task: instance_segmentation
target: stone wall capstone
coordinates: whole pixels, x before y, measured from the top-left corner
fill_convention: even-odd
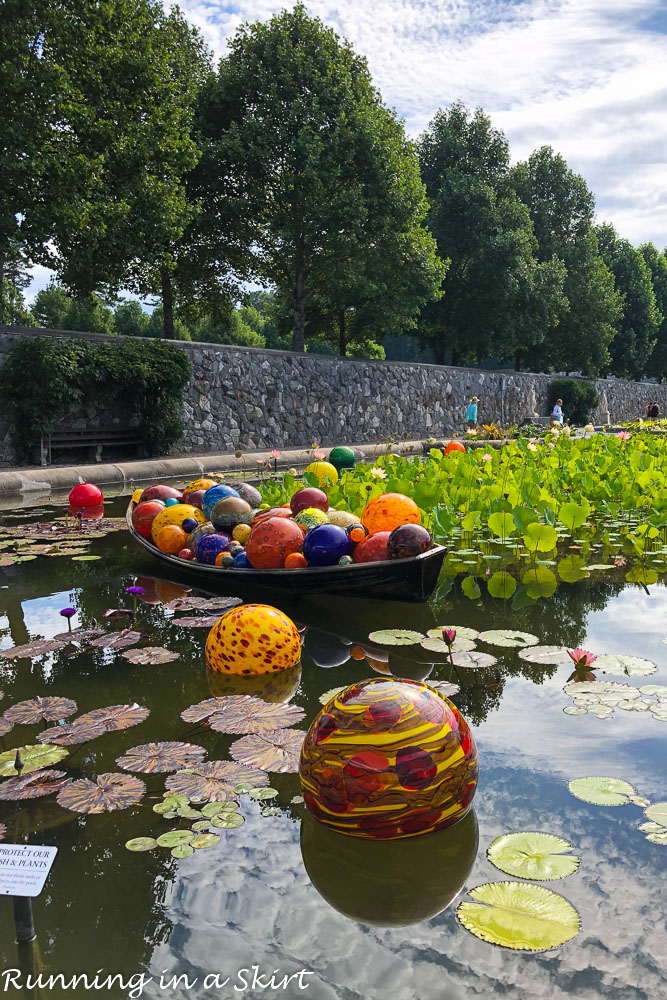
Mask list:
[[[385,362],[177,341],[173,343],[191,358],[193,373],[184,397],[183,412],[186,433],[172,453],[200,453],[302,446],[373,442],[386,438],[422,438],[463,433],[466,403],[473,394],[479,397],[479,422],[508,425],[546,414],[548,386],[554,375],[447,367],[406,362]],[[657,397],[662,412],[667,413],[667,385],[606,379],[595,381],[601,404],[591,417],[594,423],[620,422],[642,416],[649,401]],[[0,362],[18,339],[40,336],[97,340],[116,340],[105,335],[7,327],[0,327]],[[0,466],[10,466],[14,460],[9,426],[1,411],[1,377],[0,373]],[[83,409],[79,419],[89,419]]]

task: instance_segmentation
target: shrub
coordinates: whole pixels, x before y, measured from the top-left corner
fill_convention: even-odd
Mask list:
[[[122,403],[124,411],[139,412],[141,433],[149,453],[165,453],[183,434],[181,411],[183,393],[191,374],[190,361],[183,351],[168,344],[151,340],[123,340],[116,343],[99,343],[72,339],[36,338],[18,342],[10,352],[0,372],[0,397],[3,407],[13,424],[13,443],[19,460],[29,459],[32,450],[73,404],[94,401]]]
[[[575,379],[555,379],[550,383],[548,391],[548,402],[550,414],[557,399],[562,399],[565,418],[573,424],[583,425],[589,422],[590,412],[599,405],[599,396],[594,385],[583,380]]]

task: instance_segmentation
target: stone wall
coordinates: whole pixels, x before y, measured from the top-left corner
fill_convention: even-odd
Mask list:
[[[384,438],[419,438],[462,433],[466,403],[471,395],[479,396],[479,422],[510,424],[547,412],[547,394],[551,376],[526,373],[511,373],[410,363],[357,360],[206,344],[175,342],[192,360],[193,376],[184,398],[185,434],[174,453],[217,452],[306,445],[374,442]],[[593,415],[594,423],[618,422],[642,415],[649,400],[657,397],[663,413],[667,412],[667,386],[611,380],[596,381],[602,404]],[[96,334],[79,334],[0,327],[0,360],[19,338],[41,336],[72,336],[95,340],[115,339]],[[13,459],[8,426],[0,414],[0,465],[10,465]],[[94,420],[98,414],[81,414],[79,419]],[[117,414],[118,419],[127,420],[126,414]]]

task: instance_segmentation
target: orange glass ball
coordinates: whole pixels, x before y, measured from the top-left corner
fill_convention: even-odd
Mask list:
[[[275,517],[269,517],[254,524],[246,541],[246,555],[252,567],[258,569],[275,569],[284,567],[287,556],[301,550],[305,536],[301,528],[289,518]]]
[[[284,563],[285,568],[293,569],[300,568],[304,568],[308,566],[308,564],[305,558],[301,552],[293,552],[288,555],[285,560]]]
[[[253,526],[259,522],[267,519],[271,517],[278,517],[291,518],[292,514],[290,509],[283,507],[274,507],[271,508],[259,510],[254,514],[251,522]]]
[[[387,546],[391,531],[378,531],[367,538],[356,546],[352,554],[353,562],[358,563],[388,560]]]
[[[444,454],[447,455],[453,452],[460,452],[465,453],[466,449],[463,444],[457,441],[450,441],[446,446],[444,450]]]
[[[158,548],[163,552],[169,554],[177,554],[184,548],[188,538],[187,533],[181,528],[174,524],[168,524],[161,528],[157,535],[156,542]]]
[[[377,532],[391,531],[400,525],[407,523],[420,524],[421,516],[418,506],[411,498],[399,493],[387,493],[379,496],[369,502],[361,515],[361,522],[371,535]]]
[[[298,631],[293,622],[280,611],[267,605],[247,604],[227,611],[210,630],[206,644],[206,661],[210,670],[228,674],[251,675],[271,673],[292,667],[301,659],[301,643]]]

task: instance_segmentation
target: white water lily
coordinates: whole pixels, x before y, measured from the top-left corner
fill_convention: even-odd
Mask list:
[[[590,423],[586,425],[585,425],[584,429],[586,433],[593,433],[594,429],[594,426]]]
[[[383,480],[387,478],[387,474],[385,470],[381,468],[376,466],[371,468],[370,475],[374,478]]]
[[[528,450],[532,452],[537,452],[538,449],[536,444],[532,442],[529,442],[527,446]]]

